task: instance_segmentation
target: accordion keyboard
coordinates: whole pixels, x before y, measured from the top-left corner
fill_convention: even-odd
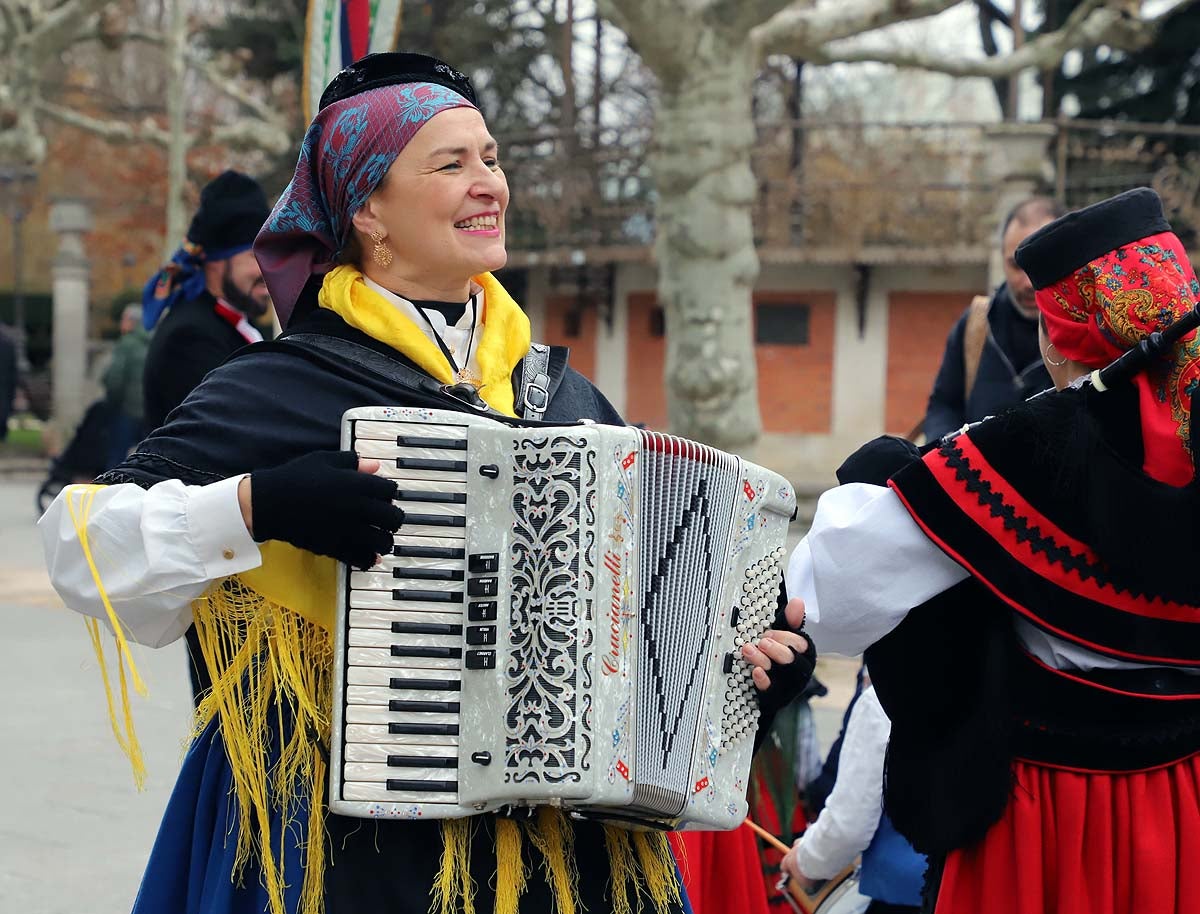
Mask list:
[[[368,571],[352,571],[349,578],[344,756],[342,798],[383,803],[457,804],[461,677],[463,668],[494,668],[495,662],[497,555],[468,555],[466,537],[466,428],[460,426],[357,422],[354,447],[362,456],[380,459],[382,473],[398,482],[397,502],[407,514],[391,553]]]

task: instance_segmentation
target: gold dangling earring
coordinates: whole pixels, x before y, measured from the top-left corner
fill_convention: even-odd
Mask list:
[[[377,231],[370,234],[371,240],[375,243],[372,252],[372,258],[376,264],[386,269],[393,262],[393,253],[384,243],[385,236],[380,232]]]

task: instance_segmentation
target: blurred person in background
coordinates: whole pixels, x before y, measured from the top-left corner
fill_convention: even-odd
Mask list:
[[[251,247],[270,211],[262,187],[250,176],[229,170],[205,185],[185,240],[168,264],[146,283],[143,293],[143,326],[153,332],[145,358],[143,381],[144,423],[146,434],[161,426],[207,374],[244,346],[263,340],[262,334],[251,322],[264,316],[272,303],[261,270]],[[192,692],[196,705],[212,685],[193,625],[186,636]]]
[[[1048,197],[1032,197],[1014,206],[1001,225],[1000,240],[1005,280],[989,298],[978,296],[951,330],[929,400],[923,427],[926,441],[933,442],[966,424],[996,414],[1051,386],[1051,380],[1042,363],[1037,340],[1037,310],[1032,283],[1013,257],[1018,245],[1028,236],[1064,213],[1060,204]]]
[[[16,345],[4,328],[0,326],[0,442],[7,439],[8,421],[11,414],[17,385],[18,371]]]
[[[110,411],[110,424],[105,469],[111,469],[120,463],[143,435],[143,374],[149,341],[149,335],[142,325],[142,306],[131,303],[122,312],[119,326],[121,335],[114,347],[110,364],[102,379],[106,401]]]

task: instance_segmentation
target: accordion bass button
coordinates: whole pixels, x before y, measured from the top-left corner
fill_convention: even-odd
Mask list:
[[[486,766],[491,764],[492,757],[490,752],[482,751],[478,751],[471,754],[471,761],[479,765]]]

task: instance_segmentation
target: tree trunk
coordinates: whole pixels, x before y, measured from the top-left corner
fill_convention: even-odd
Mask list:
[[[752,443],[761,431],[751,324],[751,295],[759,270],[752,225],[755,184],[750,157],[754,142],[754,126],[749,103],[755,69],[748,42],[715,35],[690,57],[686,73],[662,88],[651,163],[656,185],[658,299],[665,312],[667,340],[666,379],[670,430],[726,449]]]
[[[166,50],[169,73],[167,96],[168,128],[169,132],[167,205],[166,212],[166,235],[164,241],[164,260],[169,260],[178,246],[183,242],[187,224],[187,216],[183,197],[186,179],[186,163],[189,141],[185,126],[186,116],[186,71],[187,17],[183,0],[169,0],[169,40]]]

